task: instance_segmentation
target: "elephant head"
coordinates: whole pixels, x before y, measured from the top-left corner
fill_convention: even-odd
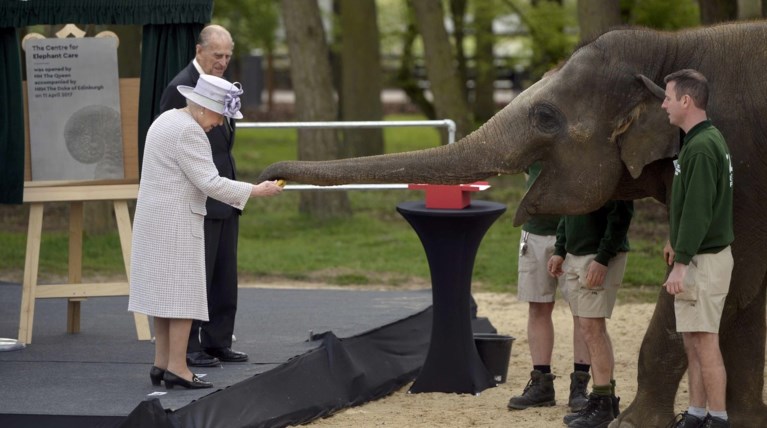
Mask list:
[[[638,179],[647,165],[659,160],[673,157],[678,152],[679,130],[670,125],[666,113],[660,108],[663,90],[652,82],[663,77],[662,71],[652,65],[651,53],[639,54],[652,42],[658,44],[663,36],[649,31],[623,30],[608,33],[575,51],[567,61],[520,94],[479,129],[454,144],[419,151],[330,161],[289,161],[276,163],[266,168],[259,179],[277,179],[319,185],[333,185],[349,183],[406,183],[461,184],[497,175],[522,173],[534,162],[541,162],[542,172],[519,205],[514,221],[518,226],[533,214],[580,214],[594,210],[615,196],[619,183]]]
[[[701,71],[711,84],[706,112],[728,141],[735,176],[733,218],[735,237],[732,248],[735,265],[718,335],[728,378],[727,407],[733,426],[767,426],[767,406],[763,401],[764,378],[760,375],[764,370],[765,342],[766,231],[763,219],[767,181],[767,134],[764,123],[767,112],[767,83],[763,71],[767,65],[767,20],[726,24],[671,33],[632,29],[615,30],[576,50],[564,64],[518,96],[482,127],[459,142],[431,150],[330,162],[291,162],[275,164],[266,169],[261,179],[279,178],[322,185],[346,183],[413,182],[453,184],[485,178],[492,175],[518,173],[537,160],[543,170],[518,207],[515,225],[536,213],[575,214],[591,211],[608,199],[634,199],[651,195],[663,201],[674,170],[670,158],[678,151],[679,133],[660,108],[660,83],[667,74],[687,67]],[[665,425],[673,415],[676,390],[685,370],[682,342],[675,338],[673,298],[663,290],[639,354],[637,396],[610,426],[629,427]]]

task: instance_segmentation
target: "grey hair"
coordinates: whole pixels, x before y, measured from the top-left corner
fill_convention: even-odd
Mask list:
[[[203,47],[207,47],[213,38],[220,38],[225,40],[229,42],[234,46],[234,42],[232,37],[228,30],[222,26],[213,24],[205,27],[203,29],[200,33],[197,42],[197,44]]]

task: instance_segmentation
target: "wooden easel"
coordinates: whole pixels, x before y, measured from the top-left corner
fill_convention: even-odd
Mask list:
[[[136,199],[138,191],[138,184],[111,184],[51,187],[24,187],[24,202],[30,204],[30,208],[19,326],[18,340],[30,344],[32,340],[35,300],[39,298],[68,298],[67,330],[70,334],[80,332],[80,302],[89,297],[120,296],[128,295],[129,282],[101,283],[81,283],[82,264],[83,205],[85,201],[111,200],[113,203],[126,273],[129,278],[132,230],[127,201]],[[69,249],[69,284],[38,285],[37,281],[42,233],[43,216],[45,203],[51,202],[70,202]],[[147,316],[133,313],[138,340],[149,340],[151,336]]]
[[[138,187],[138,108],[139,78],[120,79],[120,102],[122,125],[124,169],[126,178],[122,180],[88,181],[55,181],[49,182],[31,181],[31,170],[28,111],[25,87],[24,109],[26,133],[25,180],[23,202],[30,205],[26,253],[20,315],[18,340],[28,344],[32,342],[35,301],[41,298],[68,298],[67,332],[76,333],[80,331],[80,303],[89,297],[126,296],[129,291],[129,282],[101,283],[82,283],[83,203],[90,201],[112,201],[118,229],[126,275],[129,281],[132,230],[127,201],[137,199]],[[45,203],[69,202],[70,207],[69,230],[69,253],[68,284],[39,285],[37,282],[44,210]],[[151,335],[147,316],[133,313],[138,340],[150,340]],[[70,23],[57,33],[57,37],[82,37],[86,34]],[[108,37],[113,35],[103,31],[95,37]],[[43,36],[31,34],[31,38],[38,38]]]

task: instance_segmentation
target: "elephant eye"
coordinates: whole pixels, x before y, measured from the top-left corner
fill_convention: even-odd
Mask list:
[[[530,119],[534,127],[543,133],[552,134],[560,132],[563,128],[563,115],[553,105],[542,103],[532,107],[530,111]]]

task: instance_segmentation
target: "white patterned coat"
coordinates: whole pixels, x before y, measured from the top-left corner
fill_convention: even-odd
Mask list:
[[[187,112],[180,110],[169,110],[158,117],[148,130],[143,158],[143,164],[133,228],[129,303],[128,310],[157,317],[208,320],[204,249],[204,222],[206,197],[209,196],[240,209],[244,208],[252,189],[252,184],[227,179],[219,176],[213,161],[209,142],[203,130]]]

